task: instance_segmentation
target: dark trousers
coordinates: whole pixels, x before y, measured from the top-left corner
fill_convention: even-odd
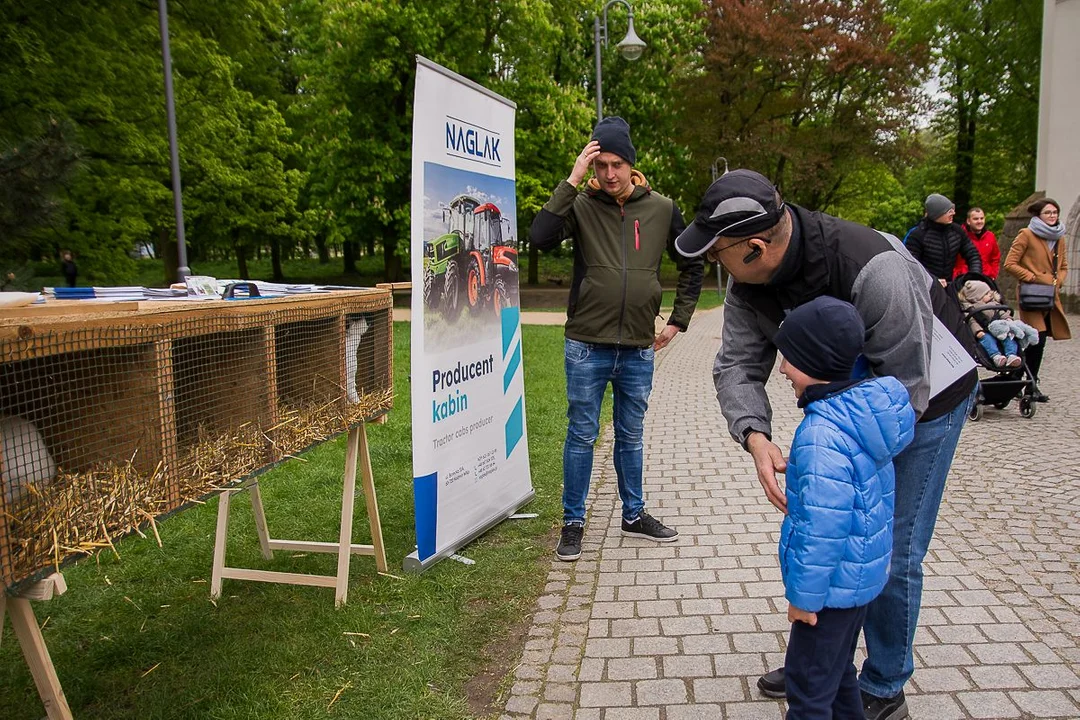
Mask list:
[[[1037,384],[1045,347],[1049,334],[1046,330],[1038,333],[1039,337],[1039,341],[1037,345],[1030,345],[1024,350],[1025,356],[1025,361],[1031,373],[1034,377]]]
[[[788,707],[787,720],[865,720],[855,666],[853,660],[860,631],[866,616],[867,605],[853,608],[837,609],[825,608],[817,613],[817,623],[814,627],[800,621],[792,624],[785,662],[785,678]]]

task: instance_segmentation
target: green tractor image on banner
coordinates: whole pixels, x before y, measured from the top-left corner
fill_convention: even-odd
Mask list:
[[[518,305],[517,251],[510,239],[503,239],[509,232],[509,223],[493,203],[482,203],[470,195],[457,195],[443,210],[443,219],[448,225],[448,232],[425,244],[424,269],[424,302],[427,309],[440,309],[444,317],[455,318],[466,304],[475,312],[493,306],[497,313],[504,307]]]

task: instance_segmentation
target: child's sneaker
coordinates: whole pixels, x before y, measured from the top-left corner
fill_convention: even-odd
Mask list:
[[[1005,365],[1010,368],[1017,368],[1021,366],[1022,362],[1021,358],[1016,355],[1011,355],[1007,357]]]
[[[995,367],[1004,367],[1006,363],[1006,357],[1000,354],[994,354],[991,359]]]

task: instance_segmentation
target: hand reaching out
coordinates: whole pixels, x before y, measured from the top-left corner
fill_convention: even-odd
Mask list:
[[[655,337],[653,347],[654,351],[660,350],[667,346],[671,340],[679,333],[679,327],[669,324]]]
[[[759,481],[765,491],[768,501],[783,513],[787,515],[786,498],[784,491],[780,489],[776,474],[786,472],[787,463],[780,448],[769,440],[767,436],[759,432],[755,432],[750,435],[747,441],[747,448],[753,458]]]

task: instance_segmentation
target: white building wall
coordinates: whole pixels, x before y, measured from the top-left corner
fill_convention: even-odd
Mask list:
[[[1036,188],[1062,204],[1062,213],[1067,226],[1068,263],[1071,270],[1063,291],[1073,295],[1080,295],[1080,0],[1044,0],[1044,22],[1040,101],[1039,137],[1036,177]]]

